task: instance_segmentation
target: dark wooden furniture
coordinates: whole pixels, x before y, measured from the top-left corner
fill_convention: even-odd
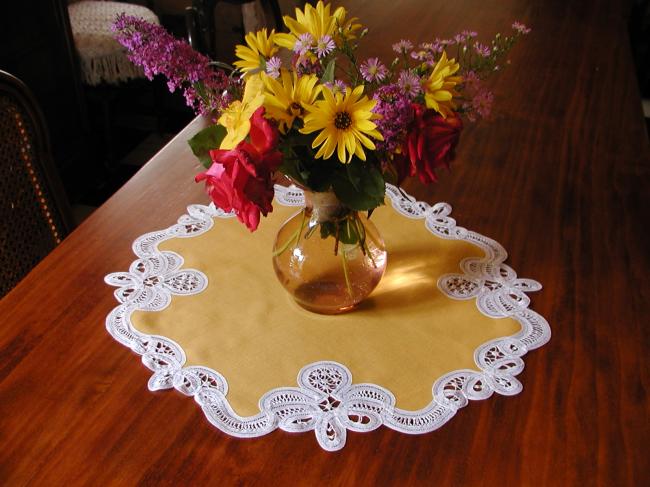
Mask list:
[[[193,0],[192,5],[187,7],[185,11],[186,24],[188,35],[188,39],[192,47],[209,56],[213,59],[216,59],[216,29],[220,27],[215,20],[215,10],[219,3],[228,3],[238,5],[249,3],[254,0]],[[282,30],[283,24],[281,9],[278,0],[267,0],[263,3],[268,3],[273,15],[276,31]]]
[[[335,454],[322,451],[311,434],[293,435],[278,431],[260,439],[244,440],[229,437],[211,427],[193,401],[175,392],[148,393],[146,386],[150,373],[133,353],[117,343],[104,331],[104,319],[116,302],[102,279],[106,273],[128,268],[133,258],[130,245],[137,235],[171,225],[190,203],[207,201],[202,188],[191,180],[200,169],[184,143],[204,122],[197,120],[147,164],[129,183],[76,230],[0,302],[0,436],[5,446],[0,452],[0,477],[5,485],[298,485],[603,486],[644,485],[650,475],[647,451],[650,378],[648,369],[650,280],[650,155],[626,33],[627,10],[617,1],[495,0],[419,1],[359,0],[345,3],[371,29],[365,51],[390,56],[390,43],[406,37],[417,40],[448,36],[468,27],[489,36],[517,18],[534,29],[511,53],[512,65],[495,79],[496,109],[493,121],[466,128],[450,173],[443,174],[439,183],[426,189],[410,183],[405,189],[429,201],[446,201],[454,205],[454,215],[466,226],[498,240],[512,253],[509,261],[523,276],[540,280],[545,289],[531,295],[533,308],[549,320],[554,334],[549,344],[527,355],[520,396],[496,397],[465,407],[442,429],[423,436],[408,436],[383,428],[368,434],[349,433],[345,449]]]
[[[3,2],[0,18],[0,69],[10,72],[22,80],[33,92],[45,116],[46,122],[52,136],[52,149],[54,160],[71,197],[80,190],[77,172],[93,165],[88,159],[90,148],[90,130],[77,60],[67,12],[67,2],[63,0],[22,0],[15,2]]]
[[[63,188],[52,159],[49,138],[43,115],[38,104],[29,89],[16,77],[0,69],[0,296],[4,295],[17,283],[45,256],[64,239],[73,226],[70,209]]]

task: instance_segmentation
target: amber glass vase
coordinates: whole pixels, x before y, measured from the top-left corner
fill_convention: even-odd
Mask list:
[[[354,211],[342,204],[332,192],[315,192],[305,191],[305,207],[283,224],[278,233],[273,250],[273,263],[276,274],[280,282],[300,306],[310,311],[323,314],[337,314],[351,310],[372,292],[383,276],[387,262],[387,254],[383,240],[373,223],[362,213]]]

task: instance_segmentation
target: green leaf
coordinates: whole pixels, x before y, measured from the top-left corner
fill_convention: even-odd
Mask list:
[[[334,81],[335,63],[335,59],[331,59],[327,65],[321,78],[321,82],[324,83],[333,83]]]
[[[361,175],[355,170],[355,166],[352,164],[345,164],[347,177],[353,186],[355,190],[360,191],[359,185],[361,181]]]
[[[333,175],[335,174],[335,168],[331,167],[332,165],[330,161],[319,159],[313,159],[306,165],[306,169],[308,172],[308,176],[306,180],[307,185],[311,190],[319,192],[326,191],[331,187]]]
[[[207,169],[213,164],[208,151],[218,148],[225,137],[227,133],[226,129],[217,123],[203,129],[187,141],[194,154]]]
[[[344,203],[352,209],[358,211],[364,211],[371,210],[383,204],[385,193],[385,182],[381,173],[377,167],[373,164],[359,160],[358,158],[353,158],[345,170],[337,172],[333,177],[332,186],[337,197]]]

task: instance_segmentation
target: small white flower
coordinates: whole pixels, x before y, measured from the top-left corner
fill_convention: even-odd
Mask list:
[[[280,70],[282,66],[281,58],[275,56],[271,58],[266,62],[266,72],[271,78],[276,79],[280,76]]]

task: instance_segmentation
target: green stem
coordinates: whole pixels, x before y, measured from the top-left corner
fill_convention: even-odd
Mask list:
[[[364,256],[366,255],[365,234],[365,229],[360,220],[357,214],[352,215],[354,228],[356,232],[358,240],[358,243]]]
[[[279,248],[273,252],[273,257],[275,257],[283,253],[292,243],[298,239],[300,234],[300,230],[296,230],[286,242]]]
[[[295,240],[294,247],[294,250],[298,244],[300,236],[304,228],[306,220],[306,212],[303,208],[302,215],[302,217],[300,227],[298,232],[298,236]]]
[[[377,265],[371,252],[364,240],[364,245],[366,249],[366,254],[370,259],[375,269],[377,268]]]
[[[348,268],[347,264],[346,253],[345,249],[344,247],[341,253],[343,270],[346,283],[346,285],[350,298],[352,298],[353,297]]]
[[[381,246],[374,236],[373,236],[372,232],[365,232],[365,235],[366,236],[368,236],[375,246],[379,247]],[[365,228],[364,226],[364,232],[365,230]]]
[[[355,221],[356,226],[357,224],[357,230],[360,237],[360,243],[363,253],[369,257],[372,263],[374,268],[377,268],[377,265],[371,252],[366,242],[366,236],[370,236],[370,238],[376,246],[380,246],[379,245],[372,235],[367,232],[363,223],[357,215]]]
[[[280,255],[286,251],[289,246],[293,243],[295,248],[297,245],[301,234],[304,228],[304,224],[306,219],[305,211],[303,210],[302,214],[302,218],[300,228],[294,232],[286,242],[279,248],[273,252],[273,257]]]
[[[336,227],[335,242],[334,251],[334,255],[336,256],[338,252],[339,241],[340,235],[340,228],[337,223]]]
[[[304,236],[305,240],[311,237],[311,236],[314,232],[320,225],[314,225],[308,229]]]

